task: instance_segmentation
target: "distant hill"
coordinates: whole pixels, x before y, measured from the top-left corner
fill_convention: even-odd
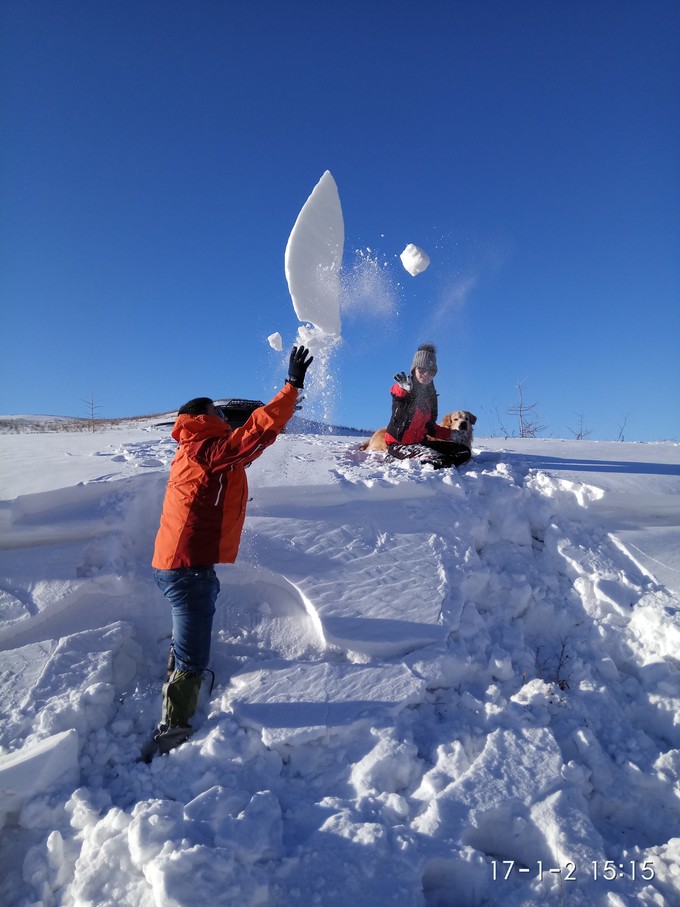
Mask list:
[[[86,418],[49,415],[16,415],[0,416],[0,434],[40,433],[49,432],[83,432],[92,431],[99,432],[111,430],[137,428],[154,428],[173,423],[177,415],[176,410],[171,412],[112,419],[97,419],[93,420]],[[286,427],[287,433],[353,436],[370,436],[374,429],[359,429],[351,427],[331,425],[307,419],[295,414]]]
[[[344,426],[337,426],[306,419],[295,414],[285,429],[289,433],[332,435],[349,436],[369,436],[373,434],[374,429],[360,429]]]
[[[124,429],[138,427],[142,428],[150,426],[165,418],[173,419],[176,413],[172,413],[111,419],[98,418],[93,420],[88,418],[50,415],[18,415],[0,416],[0,434],[21,433],[66,432],[103,431],[114,429]]]

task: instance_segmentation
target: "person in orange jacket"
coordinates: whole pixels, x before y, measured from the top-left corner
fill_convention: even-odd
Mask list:
[[[155,580],[172,607],[172,642],[168,667],[168,679],[163,687],[161,720],[142,756],[148,761],[157,753],[166,753],[186,740],[194,732],[189,722],[196,709],[202,679],[209,660],[215,603],[220,587],[214,567],[216,563],[233,563],[237,555],[244,523],[248,488],[245,468],[273,443],[294,412],[299,390],[303,389],[306,372],[313,359],[304,346],[292,348],[289,361],[289,372],[283,389],[267,404],[255,410],[244,425],[232,430],[210,398],[195,398],[180,408],[172,433],[179,446],[171,466],[152,562]]]

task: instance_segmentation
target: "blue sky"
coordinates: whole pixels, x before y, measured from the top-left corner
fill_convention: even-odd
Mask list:
[[[387,423],[391,375],[409,365],[418,343],[433,340],[438,345],[440,410],[467,408],[479,415],[478,436],[518,428],[507,411],[516,401],[518,380],[549,435],[570,438],[582,420],[592,439],[680,440],[680,4],[660,0],[387,2],[185,2],[3,0],[0,57],[2,140],[0,149],[2,338],[0,352],[0,412],[86,415],[84,400],[93,396],[103,417],[166,411],[197,395],[270,398],[285,374],[283,356],[272,351],[265,338],[278,329],[288,350],[298,329],[282,266],[285,244],[298,212],[323,172],[330,169],[339,187],[346,230],[344,269],[349,304],[329,386],[335,422],[371,429]],[[411,241],[430,253],[431,268],[414,279],[402,268],[398,255]]]

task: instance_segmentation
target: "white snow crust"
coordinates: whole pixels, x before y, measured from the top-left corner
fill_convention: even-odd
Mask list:
[[[3,468],[0,479],[0,791],[0,902],[5,907],[193,907],[197,904],[258,905],[529,907],[563,903],[591,907],[680,905],[680,445],[478,439],[472,461],[458,471],[441,471],[362,452],[353,437],[286,432],[248,471],[252,496],[238,563],[217,567],[222,585],[214,627],[214,688],[204,685],[191,741],[147,765],[136,760],[158,716],[170,626],[168,607],[151,579],[149,562],[173,445],[168,430],[150,427],[107,432],[0,435]]]
[[[286,277],[295,312],[300,322],[308,322],[315,326],[321,334],[339,338],[341,332],[340,307],[340,274],[344,245],[344,221],[337,186],[331,172],[326,170],[300,211],[287,242],[284,261]]]

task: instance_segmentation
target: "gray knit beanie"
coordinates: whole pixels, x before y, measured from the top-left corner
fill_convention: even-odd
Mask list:
[[[414,357],[411,368],[411,373],[417,368],[425,369],[435,374],[437,370],[436,349],[434,345],[430,343],[426,343],[420,345]]]

